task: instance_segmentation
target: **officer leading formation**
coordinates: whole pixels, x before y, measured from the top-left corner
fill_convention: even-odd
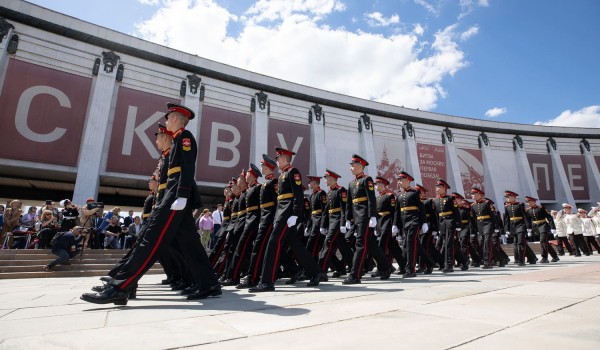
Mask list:
[[[525,204],[517,201],[518,194],[508,189],[505,193],[506,201],[502,216],[481,188],[471,188],[471,202],[456,192],[449,194],[451,187],[443,178],[436,181],[434,198],[427,198],[428,190],[419,184],[412,186],[414,178],[405,171],[398,174],[398,191],[389,189],[389,180],[382,177],[373,178],[363,172],[369,163],[356,153],[350,159],[351,178],[346,189],[338,183],[342,176],[328,168],[323,175],[308,176],[309,198],[304,198],[303,177],[291,162],[295,152],[276,147],[274,157],[264,153],[259,166],[251,164],[225,186],[222,225],[214,235],[213,248],[208,256],[195,230],[193,211],[202,206],[195,181],[197,145],[193,135],[185,127],[195,116],[193,111],[181,105],[168,103],[165,126],[160,124],[155,134],[157,147],[162,152],[157,167],[149,180],[150,193],[144,204],[143,224],[135,244],[102,280],[104,284],[92,288],[94,292],[82,294],[81,299],[91,303],[125,305],[137,296],[137,283],[156,261],[160,262],[168,277],[161,282],[190,300],[221,296],[223,284],[254,293],[275,291],[277,280],[286,278],[285,285],[305,281],[307,287],[316,287],[330,278],[344,277],[342,285],[359,284],[370,271],[370,278],[388,280],[395,271],[404,279],[431,274],[436,267],[443,273],[453,273],[455,266],[465,271],[472,267],[480,267],[485,270],[508,265],[509,259],[499,243],[510,236],[514,242],[514,265],[534,264],[539,261],[527,243],[534,233],[540,237],[542,263],[558,262],[564,246],[573,255],[590,254],[592,247],[600,250],[584,232],[600,229],[600,211],[596,206],[588,213],[580,208],[576,214],[566,202],[560,212],[550,212],[529,195]],[[558,238],[558,254],[549,243],[552,234]],[[327,191],[321,188],[321,179],[325,180]]]

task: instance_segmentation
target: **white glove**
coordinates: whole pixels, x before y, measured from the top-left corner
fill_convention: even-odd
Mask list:
[[[325,235],[326,235],[327,230],[324,228],[320,228],[320,234]]]
[[[528,230],[527,235],[529,237],[533,236],[532,235],[532,234],[531,230]]]
[[[397,225],[393,225],[392,228],[392,236],[394,236],[394,237],[399,233],[399,229],[398,229]]]
[[[345,226],[341,226],[340,228],[340,232],[344,234],[348,231],[347,230]]]
[[[379,235],[378,231],[376,230],[374,230],[374,235],[378,237]]]
[[[470,237],[472,239],[476,237],[476,235],[475,234],[471,234]]]
[[[351,224],[350,220],[346,220],[346,222],[345,226],[347,230],[353,229],[352,228],[352,222]]]
[[[507,239],[510,237],[508,236],[510,235],[506,234],[503,236]]]
[[[458,228],[454,229],[458,232],[461,231],[461,228],[456,227]]]
[[[551,232],[554,236],[556,234],[556,230],[555,229],[551,229]]]
[[[178,197],[172,204],[170,209],[176,211],[184,209],[187,203],[187,199],[183,197]]]
[[[397,240],[400,246],[402,246],[403,242],[403,238],[399,235],[397,236]]]
[[[369,227],[372,228],[376,226],[377,224],[376,217],[371,217],[369,223]]]
[[[306,237],[308,237],[310,233],[309,229],[307,228],[305,228],[304,235]],[[288,221],[289,223],[289,220]]]
[[[287,225],[288,227],[292,227],[295,226],[296,222],[298,217],[293,215],[289,217],[287,221]]]
[[[495,229],[494,231],[495,233],[499,233],[501,231],[499,229]]]
[[[432,234],[433,237],[437,237],[438,235],[438,231],[433,231]]]
[[[422,232],[427,232],[429,227],[428,228],[428,224],[427,223],[423,223],[421,229],[422,227]]]
[[[510,231],[507,231],[505,232],[507,237],[511,235]]]

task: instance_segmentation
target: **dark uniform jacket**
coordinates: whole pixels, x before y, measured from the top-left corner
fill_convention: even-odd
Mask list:
[[[371,217],[377,217],[376,202],[376,198],[374,190],[374,184],[371,177],[361,173],[353,180],[349,182],[348,199],[346,207],[346,220],[352,221],[356,224],[363,223],[367,223]]]
[[[377,231],[380,235],[387,232],[391,232],[394,221],[394,216],[396,209],[396,199],[394,193],[388,190],[381,193],[377,200]]]
[[[526,213],[530,220],[525,222],[528,224],[527,228],[537,230],[538,234],[551,232],[551,229],[555,229],[555,224],[552,215],[548,212],[544,206],[536,206],[534,207],[530,207],[526,209]]]
[[[321,220],[323,215],[323,212],[327,202],[327,196],[326,192],[317,187],[311,194],[309,198],[310,206],[310,219],[307,223],[307,228],[309,229],[310,235],[315,235],[319,234]]]
[[[526,213],[524,204],[520,202],[516,202],[512,203],[508,203],[505,205],[504,220],[504,232],[521,233],[525,233],[527,228],[527,227],[531,227],[530,217]]]
[[[496,228],[497,224],[497,220],[496,211],[493,205],[489,201],[482,199],[481,201],[477,201],[473,203],[471,207],[472,213],[477,223],[477,229],[480,234],[493,234]],[[500,229],[500,226],[497,227]]]
[[[158,185],[155,196],[155,201],[154,206],[158,205],[164,197],[165,190],[167,186],[168,173],[169,165],[168,160],[170,152],[170,148],[162,152],[161,158],[159,160],[159,168],[158,177],[157,182],[158,180]]]
[[[255,182],[256,183],[250,184],[246,192],[245,199],[246,208],[245,227],[255,227],[255,231],[256,230],[260,221],[260,212],[261,214],[260,205],[260,196],[261,186],[259,183]]]
[[[197,149],[196,141],[190,131],[182,129],[174,133],[173,138],[173,144],[169,156],[169,166],[166,192],[175,192],[175,198],[186,198],[187,202],[186,207],[194,209],[201,208],[202,204],[195,180]],[[172,202],[164,204],[170,206]]]
[[[227,229],[231,221],[232,207],[233,200],[232,197],[227,197],[223,206],[222,221],[220,232],[225,232]]]
[[[405,190],[400,190],[396,195],[396,210],[394,218],[394,223],[400,230],[409,228],[413,226],[420,226],[427,221],[425,214],[425,209],[420,198],[420,191],[412,188]]]
[[[447,230],[454,230],[457,228],[462,228],[458,207],[455,203],[453,197],[446,195],[441,197],[437,196],[433,201],[435,208],[435,215],[439,232],[447,232]]]
[[[438,227],[438,223],[436,217],[436,211],[435,204],[432,198],[430,198],[423,201],[422,200],[425,213],[425,217],[427,224],[428,222],[429,230],[430,232],[437,231],[439,231]]]
[[[267,227],[273,224],[275,215],[277,199],[277,189],[278,179],[273,176],[275,175],[271,174],[266,176],[265,181],[261,186],[260,191],[260,206],[261,210],[260,225],[262,227]]]
[[[155,192],[151,191],[145,200],[144,203],[142,214],[142,222],[146,222],[146,221],[150,216],[151,213],[154,206],[155,198]]]
[[[240,195],[233,195],[231,203],[231,217],[226,230],[228,232],[233,232],[237,224],[239,208],[240,204]]]
[[[347,190],[343,187],[336,184],[332,186],[327,194],[327,200],[321,220],[320,227],[329,230],[338,230],[345,222],[346,205],[348,196]]]
[[[472,212],[470,204],[464,204],[458,207],[461,225],[462,225],[462,229],[460,233],[461,236],[475,234],[477,234],[477,222],[473,212]]]
[[[301,217],[303,208],[304,198],[302,187],[302,181],[301,176],[298,170],[290,165],[283,169],[279,177],[278,186],[277,207],[275,217],[275,222],[286,220],[291,216]]]

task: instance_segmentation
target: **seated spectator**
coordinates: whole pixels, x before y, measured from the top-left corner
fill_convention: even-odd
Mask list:
[[[22,214],[22,202],[18,200],[14,200],[10,202],[9,207],[5,210],[3,219],[2,234],[0,240],[4,243],[7,234],[12,232],[16,228],[18,227]],[[10,247],[12,243],[12,238],[11,236],[7,244],[7,247]]]
[[[58,218],[58,209],[54,204],[52,200],[46,200],[44,205],[37,211],[38,217],[40,217],[45,210],[49,210],[52,212],[53,216]]]
[[[38,248],[42,249],[49,248],[49,244],[52,239],[57,232],[58,227],[57,219],[50,210],[45,210],[39,218],[39,220],[36,224],[36,228],[39,232],[37,233],[39,240],[38,244]]]
[[[132,246],[136,241],[140,233],[142,228],[141,219],[139,216],[135,216],[131,225],[129,225],[127,237],[126,235],[125,240],[125,248],[127,249],[132,247]]]
[[[120,244],[119,237],[121,236],[122,230],[119,220],[119,216],[112,216],[109,224],[105,231],[104,249],[120,249]]]
[[[60,203],[64,208],[62,212],[63,217],[61,223],[60,222],[61,231],[68,231],[75,227],[79,216],[79,212],[76,205],[72,203],[69,199],[62,200]]]
[[[78,251],[78,246],[80,246],[83,238],[81,234],[82,229],[78,225],[71,230],[60,234],[52,248],[52,253],[58,257],[47,265],[43,266],[43,271],[49,271],[56,265],[61,264],[66,265],[70,265],[70,259],[77,255]]]
[[[37,209],[35,206],[31,206],[28,210],[27,214],[24,215],[21,220],[21,226],[25,227],[30,230],[34,228],[36,223],[38,220],[37,212],[36,214]]]

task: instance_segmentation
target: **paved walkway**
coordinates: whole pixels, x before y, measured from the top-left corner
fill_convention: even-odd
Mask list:
[[[316,288],[278,284],[276,292],[253,294],[227,287],[222,297],[198,302],[189,302],[158,284],[163,275],[145,276],[141,281],[137,299],[122,307],[89,304],[79,300],[79,295],[98,283],[98,278],[64,278],[0,280],[0,349],[170,349],[175,348],[230,349],[358,349],[368,347],[375,349],[394,347],[404,349],[600,349],[600,255],[587,257],[565,257],[557,264],[517,267],[513,265],[484,271],[477,269],[449,274],[440,273],[402,281],[397,275],[387,282],[366,278],[361,285],[342,286],[339,279],[332,279]]]

